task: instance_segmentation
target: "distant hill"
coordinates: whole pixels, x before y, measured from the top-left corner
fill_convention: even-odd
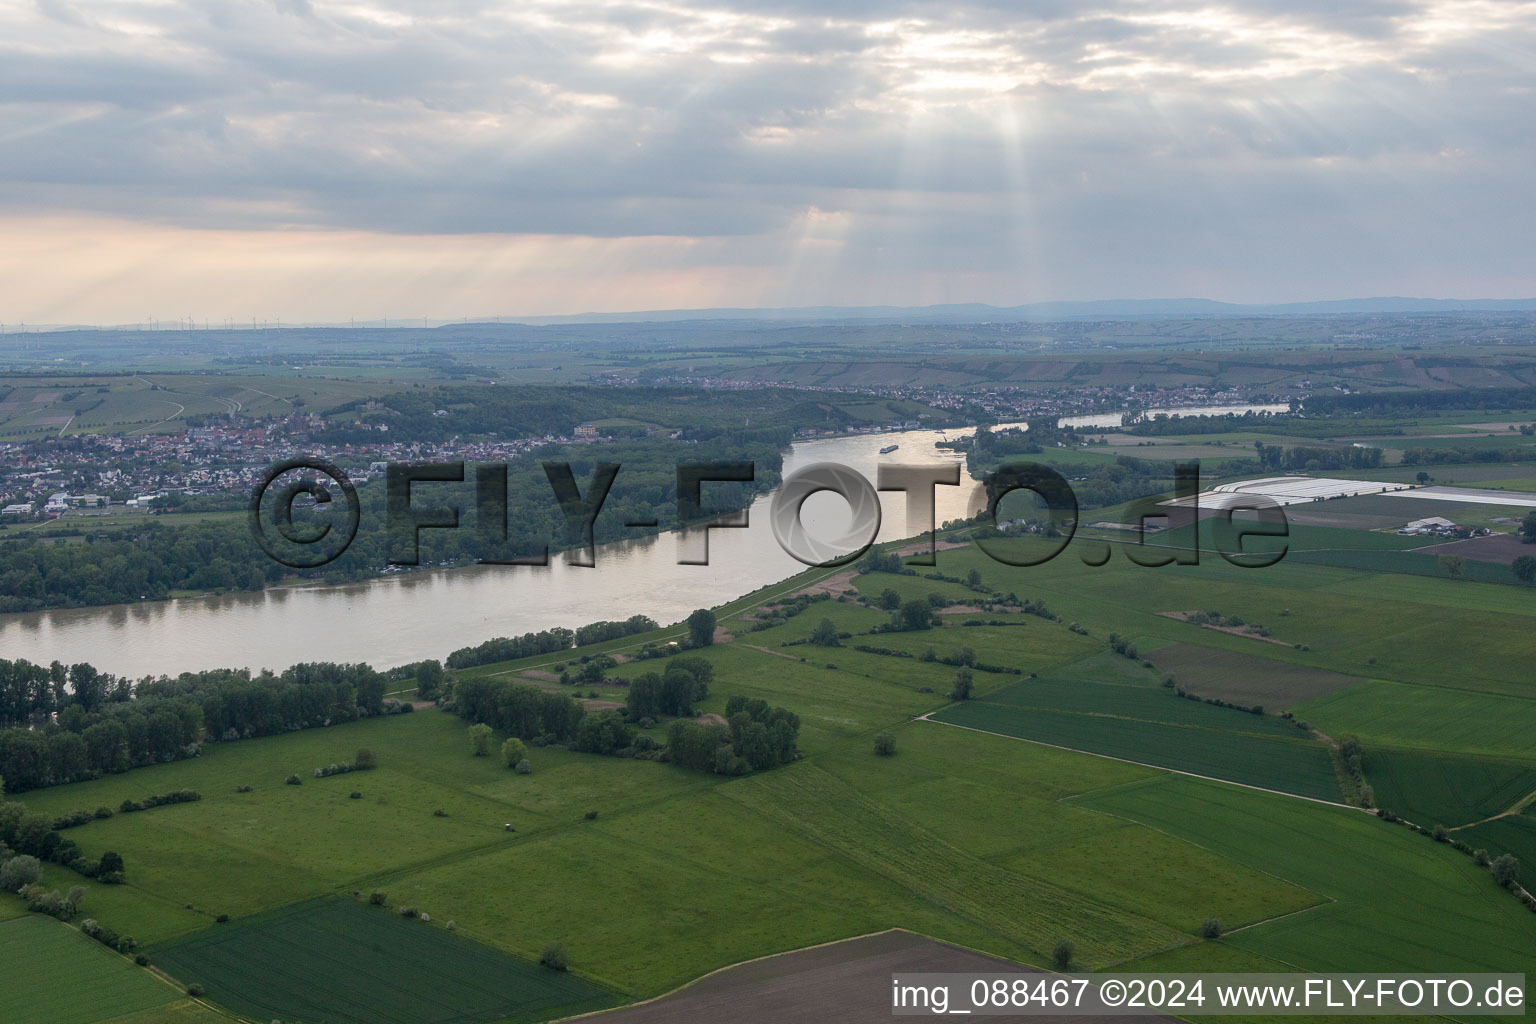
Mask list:
[[[503,320],[532,325],[572,323],[611,324],[623,323],[738,320],[816,322],[976,323],[1027,320],[1099,319],[1104,320],[1174,318],[1492,312],[1536,312],[1536,299],[1437,299],[1394,297],[1367,298],[1274,304],[1242,304],[1195,298],[1128,300],[1119,299],[1070,302],[1043,302],[1007,307],[976,303],[935,305],[919,307],[875,306],[760,308],[724,308],[595,313],[540,317],[508,317]]]

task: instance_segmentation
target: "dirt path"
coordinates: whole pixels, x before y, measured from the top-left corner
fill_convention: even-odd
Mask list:
[[[770,655],[787,659],[793,661],[799,661],[797,657],[779,651],[775,651],[759,645],[743,643],[741,646]]]
[[[1271,637],[1262,636],[1249,631],[1249,627],[1218,626],[1206,623],[1200,624],[1202,628],[1210,629],[1241,637],[1288,647],[1295,647],[1293,643]],[[1188,622],[1188,616],[1193,613],[1181,611],[1163,611],[1155,614],[1183,622]]]
[[[821,579],[800,591],[799,594],[806,594],[827,593],[835,596],[839,594],[852,589],[851,582],[855,575],[855,571],[849,570]]]
[[[1500,813],[1478,821],[1459,826],[1448,828],[1447,831],[1453,832],[1474,827],[1507,817],[1516,816],[1523,813],[1525,809],[1536,802],[1536,790],[1522,798],[1509,808]]]

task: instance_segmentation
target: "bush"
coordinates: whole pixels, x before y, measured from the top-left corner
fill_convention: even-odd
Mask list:
[[[1066,970],[1070,967],[1075,951],[1074,944],[1069,940],[1062,940],[1056,944],[1052,952],[1053,961],[1059,970]]]
[[[471,742],[472,754],[477,757],[490,755],[491,727],[483,723],[476,723],[468,727],[468,734]]]
[[[1220,938],[1223,932],[1223,926],[1221,920],[1217,918],[1207,918],[1202,923],[1200,930],[1200,934],[1203,939],[1211,940]]]
[[[589,821],[598,819],[599,813],[597,810],[590,810],[585,813],[584,818]]]
[[[362,794],[358,791],[354,791],[349,794],[349,799],[362,799]]]
[[[295,786],[302,785],[302,781],[297,774],[292,774],[285,779],[285,784]]]
[[[380,906],[385,905],[387,901],[386,893],[377,890],[370,893],[369,902],[371,905]]]
[[[354,769],[362,771],[371,770],[377,767],[377,756],[371,749],[365,748],[359,748],[356,753],[353,764]]]
[[[142,967],[146,967],[150,965],[151,961],[148,955],[141,953],[136,955],[134,959],[136,964]]]
[[[570,965],[565,948],[559,942],[550,942],[545,945],[540,958],[540,964],[555,971],[566,971]]]
[[[516,773],[524,775],[531,774],[532,770],[531,762],[525,758],[517,763],[515,767]]]
[[[881,733],[876,736],[874,742],[874,751],[876,755],[886,757],[894,755],[896,749],[894,737],[887,733]]]
[[[518,764],[527,759],[527,749],[525,743],[520,739],[513,737],[506,740],[501,747],[501,756],[506,766],[515,769]]]
[[[1490,865],[1491,861],[1487,851],[1482,849],[1474,850],[1473,856],[1474,862],[1477,866],[1486,867]]]
[[[102,855],[98,864],[96,874],[97,879],[108,884],[115,884],[122,881],[125,865],[123,858],[114,851],[106,851]]]
[[[409,918],[415,918],[419,916],[419,912],[418,909],[412,906],[401,906],[398,912],[403,916]]]
[[[1510,887],[1518,880],[1520,866],[1518,859],[1507,853],[1493,860],[1490,866],[1495,882],[1502,887]]]
[[[196,998],[202,997],[206,991],[201,984],[194,983],[188,985],[186,989],[186,993],[189,997]]]
[[[436,809],[433,813],[434,817],[442,818],[446,818],[448,815],[446,811],[442,809]]]
[[[230,919],[228,913],[220,913],[215,919],[217,924],[227,923]]]
[[[21,855],[12,858],[0,867],[0,889],[13,893],[25,886],[35,884],[40,876],[40,861],[35,857],[28,855]]]

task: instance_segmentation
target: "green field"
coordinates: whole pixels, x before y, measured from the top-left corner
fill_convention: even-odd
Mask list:
[[[1434,754],[1422,751],[1368,749],[1365,760],[1365,778],[1374,787],[1377,805],[1395,812],[1425,827],[1467,825],[1505,812],[1536,793],[1536,765],[1492,759]]]
[[[1224,780],[1332,802],[1341,800],[1338,783],[1329,753],[1323,744],[1193,726],[1167,725],[1146,720],[1059,712],[970,701],[952,706],[932,715],[935,721]]]
[[[0,439],[22,439],[101,432],[146,433],[184,431],[187,418],[234,413],[249,416],[285,416],[297,408],[320,413],[357,398],[387,394],[399,385],[368,385],[325,378],[280,374],[235,375],[194,373],[150,373],[140,374],[109,374],[36,378],[22,377],[0,378]]]
[[[50,918],[31,916],[0,923],[0,969],[5,974],[0,986],[0,1019],[9,1024],[90,1024],[153,1009],[171,1011],[173,1004],[185,1001],[180,992],[132,962],[72,929]],[[203,1019],[195,1013],[189,1020]],[[5,901],[15,902],[8,893]]]
[[[337,1024],[462,1024],[479,1021],[534,1021],[597,1009],[611,1003],[611,996],[580,979],[457,937],[442,927],[348,898],[313,900],[247,918],[149,949],[159,967],[184,982],[204,985],[209,998],[248,1017],[322,1020]]]
[[[1127,687],[1117,684],[1058,679],[1049,674],[1036,679],[1028,679],[1010,684],[987,695],[985,702],[1004,706],[1093,715],[1104,715],[1156,723],[1295,739],[1306,736],[1292,722],[1276,716],[1249,714],[1195,700],[1180,698],[1168,688]]]
[[[1525,885],[1530,886],[1529,870],[1536,865],[1536,817],[1528,807],[1525,813],[1505,816],[1453,832],[1454,837],[1477,849],[1484,849],[1493,857],[1511,853],[1524,867]]]
[[[525,1020],[564,1011],[540,1000],[494,1005],[479,977],[552,978],[530,964],[550,940],[568,948],[579,998],[646,999],[738,961],[897,926],[1042,967],[1061,938],[1073,940],[1083,969],[1527,970],[1536,960],[1536,918],[1452,848],[1337,803],[1346,800],[1328,738],[1359,735],[1377,801],[1425,824],[1467,825],[1508,809],[1536,786],[1528,642],[1536,598],[1513,588],[1288,561],[1257,572],[1208,556],[1198,566],[1146,569],[1123,559],[1089,569],[1074,554],[1022,571],[968,548],[941,552],[939,571],[1049,605],[1051,617],[1008,611],[948,614],[938,629],[876,633],[890,615],[852,600],[820,602],[779,625],[754,631],[771,588],[720,610],[732,640],[698,651],[717,672],[700,712],[722,713],[732,694],[760,697],[800,715],[799,762],[741,779],[690,772],[669,764],[533,748],[531,776],[470,754],[463,720],[436,709],[205,747],[199,757],[24,795],[31,809],[54,815],[188,787],[203,800],[90,822],[67,833],[91,857],[116,849],[128,862],[127,885],[89,887],[87,913],[152,947],[159,967],[252,1019]],[[872,573],[850,579],[857,593],[983,603],[985,592],[926,577]],[[1529,815],[1460,829],[1466,843],[1536,858]],[[1327,739],[1283,719],[1186,700],[1159,684],[1166,663],[1191,690],[1294,711]],[[1263,623],[1281,644],[1210,630],[1157,613],[1199,608]],[[461,672],[542,683],[579,654],[561,653]],[[333,997],[354,1003],[397,984],[410,990],[401,1017],[292,1002]],[[1016,671],[976,671],[974,700],[951,704],[952,659],[968,647],[977,660]],[[315,780],[312,768],[349,759],[360,746],[379,754],[376,771]],[[430,925],[355,900],[375,889],[432,915]],[[623,683],[666,662],[619,663],[599,692],[622,702]],[[1297,532],[1306,551],[1348,544],[1350,531],[1314,527]],[[854,635],[832,648],[805,643],[821,618]],[[448,948],[467,948],[493,966],[458,974]],[[1157,669],[1109,650],[1110,632],[1129,638]],[[1363,533],[1359,551],[1393,553],[1401,538]],[[340,949],[339,964],[299,963],[298,949]],[[1203,920],[1243,929],[1213,943],[1197,938]],[[633,653],[647,636],[583,648]],[[75,876],[49,864],[43,882],[66,888]],[[894,737],[895,756],[874,755],[878,733]],[[1277,793],[1168,774],[1190,772]]]
[[[1331,734],[1354,732],[1369,745],[1431,749],[1444,752],[1494,756],[1536,762],[1529,738],[1536,727],[1536,700],[1476,692],[1371,680],[1331,695],[1298,706],[1294,712]]]
[[[1487,872],[1447,846],[1354,810],[1328,808],[1187,778],[1167,777],[1082,797],[1079,804],[1159,828],[1210,850],[1301,885],[1327,898],[1328,904],[1226,937],[1224,943],[1295,969],[1315,971],[1394,971],[1495,969],[1529,974],[1536,970],[1536,916],[1496,889]]]

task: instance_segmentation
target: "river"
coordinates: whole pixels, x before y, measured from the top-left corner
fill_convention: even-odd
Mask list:
[[[0,616],[0,658],[91,663],[103,670],[135,678],[220,667],[282,668],[299,661],[367,662],[382,669],[427,658],[442,658],[455,649],[491,638],[644,613],[663,624],[678,622],[694,609],[721,604],[796,574],[806,567],[781,550],[767,519],[772,495],[763,495],[750,507],[748,528],[710,531],[710,565],[678,565],[678,537],[668,534],[599,547],[594,568],[572,567],[556,556],[548,567],[492,566],[406,573],[357,584],[274,588],[266,591]],[[815,462],[832,462],[854,468],[873,483],[879,462],[927,464],[964,461],[958,452],[934,447],[944,431],[918,430],[794,442],[784,460],[784,476]],[[962,473],[961,485],[935,487],[937,522],[973,515],[986,503],[981,485]],[[829,537],[841,532],[850,516],[838,497],[820,493],[804,503],[803,520],[812,534]],[[902,493],[883,492],[881,542],[909,537]],[[1170,410],[1187,414],[1286,408],[1279,405]],[[1063,421],[1083,425],[1119,425],[1119,413]],[[879,449],[895,444],[900,448],[883,456]]]
[[[367,662],[380,669],[427,658],[443,658],[454,649],[490,638],[643,613],[664,624],[678,622],[695,608],[714,606],[789,577],[807,568],[780,549],[767,519],[771,495],[763,495],[750,508],[747,528],[710,530],[709,566],[678,565],[679,541],[673,533],[601,546],[592,568],[572,567],[557,555],[548,567],[490,566],[406,573],[357,584],[277,588],[266,591],[0,616],[0,656],[40,662],[89,662],[106,671],[135,677],[219,667],[282,668],[299,661]],[[928,464],[961,461],[959,453],[933,446],[945,433],[919,430],[795,442],[784,458],[784,475],[813,462],[835,462],[857,470],[873,483],[879,462]],[[815,495],[804,504],[804,521],[813,534],[831,536],[848,522],[847,506],[833,494]],[[938,522],[974,514],[983,490],[962,473],[962,484],[935,488]],[[899,491],[882,493],[881,541],[907,537],[905,498]],[[878,450],[894,443],[899,450],[882,456]]]

